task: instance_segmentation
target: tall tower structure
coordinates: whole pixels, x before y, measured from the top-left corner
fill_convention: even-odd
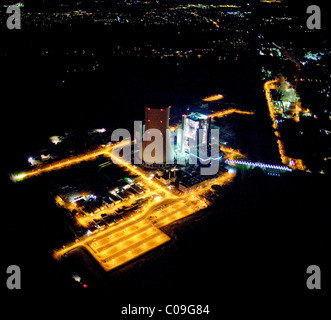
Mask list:
[[[153,104],[145,107],[145,128],[143,146],[143,166],[151,168],[161,168],[166,166],[167,159],[172,159],[172,148],[170,142],[170,136],[167,140],[167,134],[169,134],[170,130],[166,131],[169,129],[170,111],[171,107],[163,104]],[[157,129],[162,137],[162,152],[155,152],[155,150],[149,154],[144,152],[147,147],[154,142],[155,138],[153,135],[152,129]],[[151,141],[144,141],[148,139],[148,135],[152,135],[151,136]]]
[[[183,152],[190,153],[190,149],[192,146],[190,140],[195,141],[197,147],[200,142],[205,145],[209,145],[210,141],[211,120],[210,116],[205,115],[197,112],[194,112],[187,115],[183,115],[182,119],[183,131],[183,142],[182,144],[183,148]],[[201,137],[199,137],[199,129],[201,130],[200,133]]]

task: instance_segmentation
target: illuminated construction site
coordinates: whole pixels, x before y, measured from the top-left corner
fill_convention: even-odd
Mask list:
[[[202,129],[202,142],[208,144],[211,122],[214,118],[226,116],[233,113],[246,114],[254,114],[250,112],[232,109],[217,112],[209,115],[205,115],[198,113],[191,113],[183,116],[183,135],[179,144],[175,149],[175,161],[182,155],[185,162],[181,165],[154,166],[151,162],[140,165],[132,164],[118,156],[120,149],[133,143],[127,140],[109,144],[81,155],[75,156],[43,165],[38,164],[33,170],[11,175],[12,180],[16,182],[28,179],[42,174],[67,168],[75,165],[99,160],[98,169],[111,168],[125,173],[126,177],[122,177],[100,195],[89,189],[67,189],[63,187],[55,196],[55,201],[58,206],[67,210],[73,218],[77,229],[85,232],[76,232],[74,241],[54,250],[54,258],[59,261],[63,255],[67,255],[75,248],[84,247],[98,262],[104,270],[109,271],[169,241],[170,237],[163,232],[161,228],[208,207],[211,203],[206,195],[212,191],[212,186],[221,186],[231,183],[235,175],[235,171],[229,167],[225,161],[237,160],[245,158],[239,151],[221,145],[217,146],[221,155],[217,161],[222,162],[217,174],[201,177],[197,166],[188,167],[186,163],[191,151],[187,141],[188,137],[192,138],[198,134],[198,128]],[[170,129],[168,121],[170,109],[157,108],[152,115],[146,107],[145,132],[153,127],[153,122],[157,122],[162,130]],[[161,121],[158,115],[162,115]],[[147,147],[144,143],[143,149]]]
[[[267,81],[264,85],[265,94],[274,131],[277,138],[278,149],[283,164],[299,170],[307,170],[302,159],[298,159],[288,156],[279,129],[280,123],[287,119],[297,122],[300,122],[300,116],[310,116],[310,110],[301,108],[301,103],[295,89],[291,87],[289,83],[282,77],[274,80]],[[278,92],[278,97],[273,96],[272,92]]]

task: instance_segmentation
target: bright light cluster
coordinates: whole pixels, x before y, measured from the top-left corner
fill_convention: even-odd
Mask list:
[[[147,190],[143,197],[149,200],[142,210],[133,211],[129,217],[122,221],[111,223],[106,228],[88,232],[84,236],[77,238],[74,242],[54,251],[54,258],[59,259],[65,254],[78,247],[83,247],[90,252],[93,256],[107,272],[157,247],[170,240],[170,237],[163,233],[160,228],[192,214],[207,207],[209,203],[203,195],[211,190],[211,185],[223,185],[231,183],[235,175],[235,171],[231,170],[215,178],[208,180],[195,190],[180,195],[174,190],[164,185],[152,175],[141,168],[126,162],[115,151],[132,142],[123,140],[122,142],[110,145],[83,154],[42,166],[27,172],[11,175],[12,180],[16,182],[54,170],[59,170],[81,162],[92,160],[101,155],[111,158],[114,162],[137,177],[138,184],[144,185]],[[238,151],[221,145],[221,149],[225,154],[226,159],[242,158],[244,156]],[[222,117],[232,113],[251,114],[254,113],[233,109],[213,113],[210,118]],[[82,217],[76,221],[84,227],[88,224],[88,217]],[[54,199],[60,206],[64,206],[64,202],[59,196]],[[125,206],[129,206],[134,199],[125,201]],[[119,206],[114,206],[111,210],[116,210]],[[69,205],[75,206],[75,201]]]
[[[248,166],[258,167],[267,169],[271,169],[285,171],[292,172],[292,169],[288,167],[284,166],[275,165],[267,164],[256,162],[245,161],[237,160],[226,160],[225,162],[229,164],[236,164]]]

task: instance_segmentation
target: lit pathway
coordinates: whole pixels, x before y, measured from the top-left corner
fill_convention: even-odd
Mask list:
[[[287,156],[284,145],[283,141],[280,139],[281,137],[278,127],[277,121],[274,109],[274,104],[272,98],[271,89],[276,89],[278,86],[278,79],[274,80],[273,80],[265,82],[264,86],[265,94],[268,106],[270,117],[273,123],[274,132],[277,138],[278,138],[277,141],[279,153],[283,164],[288,165],[294,169],[302,170],[306,170],[306,168],[302,160],[300,159],[294,159]],[[291,164],[294,163],[293,165]]]

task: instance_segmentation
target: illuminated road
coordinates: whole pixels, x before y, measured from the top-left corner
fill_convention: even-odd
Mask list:
[[[213,121],[216,118],[220,118],[225,117],[231,114],[238,113],[236,114],[249,115],[254,115],[254,112],[248,111],[244,111],[237,109],[226,109],[228,110],[224,110],[213,112],[210,116]],[[212,96],[202,99],[202,101],[214,101],[222,99],[220,95],[215,95],[213,96]],[[169,128],[173,131],[174,131],[178,128],[178,124],[173,126],[172,126]]]
[[[226,116],[234,113],[246,115],[254,115],[254,112],[238,110],[239,109],[227,109],[229,110],[224,110],[215,112],[211,114],[211,119],[224,117]]]
[[[198,13],[192,12],[190,13],[195,16],[205,20],[208,23],[212,23],[218,30],[220,27],[216,21],[212,19],[205,16],[199,15]]]
[[[169,193],[164,197],[157,197],[154,202],[147,205],[142,212],[134,214],[128,219],[122,222],[110,226],[106,229],[98,232],[87,237],[82,237],[79,242],[73,244],[54,252],[54,256],[57,260],[64,254],[79,246],[85,247],[106,271],[111,270],[161,245],[170,240],[170,237],[163,233],[159,228],[163,227],[207,207],[208,205],[202,196],[204,192],[210,189],[210,185],[215,184],[223,185],[231,182],[234,177],[233,174],[226,173],[215,179],[210,180],[205,186],[190,193],[180,196],[175,196]]]
[[[18,181],[52,171],[62,169],[80,162],[94,159],[101,155],[109,157],[121,167],[133,174],[138,176],[137,181],[141,182],[148,190],[145,194],[123,202],[121,205],[99,212],[100,216],[104,211],[108,213],[124,205],[128,205],[139,198],[151,199],[141,210],[132,212],[130,216],[123,220],[116,223],[112,223],[102,230],[96,230],[89,234],[79,238],[74,242],[65,246],[58,250],[54,250],[54,258],[59,260],[65,254],[78,247],[83,247],[87,249],[103,268],[107,271],[111,270],[169,241],[171,238],[159,229],[178,220],[188,216],[207,207],[208,203],[203,196],[206,191],[209,191],[212,184],[217,184],[222,185],[230,183],[234,177],[234,174],[226,173],[216,178],[208,180],[196,190],[185,194],[179,195],[173,193],[163,184],[139,167],[127,163],[121,158],[115,155],[113,151],[117,148],[121,148],[126,144],[131,142],[122,142],[117,144],[86,153],[82,155],[62,160],[28,172],[12,176],[13,181]],[[82,217],[77,219],[78,223],[85,226],[91,221],[91,217]],[[237,154],[240,152],[230,149],[225,151]],[[94,219],[99,216],[93,216]]]
[[[36,169],[32,169],[31,171],[14,174],[11,175],[11,179],[15,182],[27,179],[45,173],[56,170],[60,170],[77,164],[83,161],[89,161],[96,158],[101,155],[108,153],[115,147],[122,147],[130,142],[124,141],[117,144],[101,148],[85,153],[81,155],[72,157],[55,162],[41,167]]]
[[[223,95],[219,94],[214,94],[216,95],[213,95],[203,98],[202,101],[207,102],[219,101],[219,100],[223,99]]]

